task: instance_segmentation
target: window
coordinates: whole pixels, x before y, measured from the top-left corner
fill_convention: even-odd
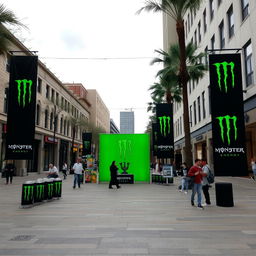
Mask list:
[[[40,106],[41,105],[37,104],[36,109],[36,125],[40,125]]]
[[[50,88],[49,85],[46,85],[46,98],[49,99]]]
[[[207,26],[206,13],[206,8],[203,13],[203,22],[204,32],[205,34],[207,30]]]
[[[249,0],[241,0],[242,14],[242,20],[243,20],[248,16],[249,12]]]
[[[51,112],[50,117],[50,130],[53,130],[53,114],[54,116],[53,112]]]
[[[224,22],[223,19],[219,26],[219,30],[220,42],[220,47],[222,50],[225,46],[225,42],[224,27]]]
[[[206,114],[205,101],[205,93],[203,90],[202,95],[202,109],[203,119],[206,118]]]
[[[193,102],[194,118],[194,125],[198,124],[197,123],[197,118],[196,111],[197,113],[196,108],[196,101]]]
[[[193,13],[191,11],[191,28],[193,24]]]
[[[214,49],[215,47],[215,35],[213,35],[211,39],[211,49]]]
[[[190,105],[190,125],[192,128],[192,105]]]
[[[195,30],[194,35],[195,40],[194,38],[195,41],[195,45],[197,46],[197,30]]]
[[[197,97],[198,112],[198,122],[202,121],[201,120],[201,104],[200,99],[201,101],[200,97],[201,96]]]
[[[214,0],[209,0],[210,10],[209,8],[210,12],[210,19],[212,20],[214,16]]]
[[[48,111],[46,108],[45,113],[45,122],[44,127],[47,128],[48,128]]]
[[[68,121],[64,120],[64,132],[63,132],[65,136],[66,134],[66,130],[67,126],[66,128],[67,124],[67,122]]]
[[[191,80],[188,81],[189,87],[189,94],[191,94]]]
[[[208,86],[208,90],[209,102],[208,100],[209,104],[209,114],[211,114],[211,91],[210,86]]]
[[[180,134],[182,134],[182,117],[180,117]]]
[[[9,54],[8,53],[6,60],[6,71],[9,72],[10,72],[10,64],[11,58]]]
[[[63,131],[63,118],[61,116],[60,123],[60,132],[62,135]]]
[[[205,50],[206,55],[205,56],[205,65],[208,65],[208,47],[206,47]]]
[[[54,102],[55,96],[55,92],[53,88],[51,91],[51,101]]]
[[[234,16],[233,11],[233,7],[232,4],[227,13],[228,21],[229,34],[229,38],[231,38],[234,34]]]
[[[5,88],[4,94],[5,92],[4,97],[4,105],[3,112],[6,113],[8,112],[8,98],[9,88]]]
[[[253,68],[252,53],[252,49],[251,40],[242,48],[244,48],[245,64],[245,68],[246,82],[246,86],[248,86],[253,83]]]
[[[200,44],[201,40],[201,23],[199,20],[198,27],[198,41]]]
[[[59,93],[56,92],[56,105],[59,106]]]
[[[42,85],[42,81],[39,77],[38,79],[37,88],[38,93],[41,93]]]

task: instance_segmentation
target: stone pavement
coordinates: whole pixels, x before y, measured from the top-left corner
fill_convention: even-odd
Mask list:
[[[202,210],[190,206],[190,192],[188,195],[178,192],[177,187],[179,180],[175,179],[175,185],[141,184],[123,185],[121,189],[108,190],[108,184],[88,184],[82,185],[81,189],[72,189],[72,176],[63,182],[63,196],[61,200],[56,200],[25,209],[20,209],[21,185],[23,181],[34,179],[40,176],[36,174],[23,177],[14,177],[14,185],[4,185],[4,179],[0,179],[0,255],[88,255],[153,255],[157,256],[170,255],[256,255],[256,182],[245,178],[238,178],[220,177],[215,180],[232,182],[235,206],[230,208],[216,206],[214,186],[211,190],[212,205]]]

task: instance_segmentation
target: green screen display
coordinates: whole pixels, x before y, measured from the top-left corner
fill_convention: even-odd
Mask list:
[[[134,181],[143,182],[150,182],[150,153],[149,134],[100,134],[100,141],[99,164],[99,182],[105,182],[110,180],[110,170],[109,168],[112,162],[112,161],[116,161],[117,168],[119,173],[126,173],[134,175]]]

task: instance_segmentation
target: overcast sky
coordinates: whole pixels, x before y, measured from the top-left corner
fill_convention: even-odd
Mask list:
[[[7,8],[13,10],[20,20],[28,27],[29,31],[18,31],[18,37],[25,39],[24,44],[31,50],[37,50],[40,60],[63,82],[81,82],[88,89],[96,89],[110,111],[111,116],[119,128],[119,112],[132,107],[135,112],[135,132],[140,133],[144,132],[148,119],[148,115],[146,111],[147,104],[150,100],[149,86],[156,81],[155,74],[162,66],[150,66],[151,57],[158,56],[154,53],[154,49],[163,49],[162,36],[162,17],[160,13],[156,14],[143,12],[139,15],[135,14],[137,10],[144,6],[144,0],[75,0],[71,1],[63,0],[46,0],[42,1],[22,0],[0,0]],[[55,59],[57,58],[90,58],[88,59]],[[117,59],[119,58],[132,58],[130,59]],[[107,58],[102,60],[96,58]]]

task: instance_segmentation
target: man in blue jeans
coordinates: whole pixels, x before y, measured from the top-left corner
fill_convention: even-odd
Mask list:
[[[199,209],[204,209],[201,203],[202,199],[202,193],[201,195],[202,189],[202,180],[205,175],[202,170],[201,165],[201,160],[196,158],[195,163],[190,169],[188,173],[189,178],[190,177],[194,177],[194,183],[192,186],[191,205],[194,206],[194,199],[196,192],[197,194],[197,205]]]
[[[77,188],[76,187],[76,183],[77,183],[79,188],[80,188],[80,176],[82,175],[83,167],[82,163],[81,162],[81,158],[77,158],[77,162],[74,165],[72,169],[74,170],[74,180],[73,189]]]

